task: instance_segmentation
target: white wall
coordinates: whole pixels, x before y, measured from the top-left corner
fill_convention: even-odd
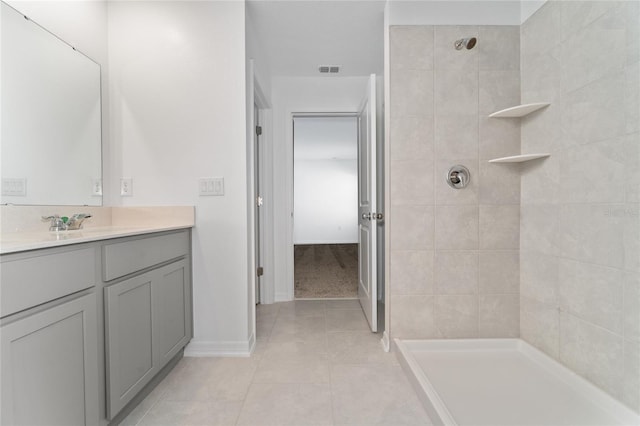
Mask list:
[[[293,207],[293,157],[292,114],[296,112],[356,112],[364,98],[367,79],[366,77],[274,77],[272,81],[273,133],[273,147],[274,171],[273,175],[274,201],[274,235],[275,301],[289,300],[293,299],[293,223],[292,219]]]
[[[345,244],[358,242],[358,208],[357,203],[358,189],[357,150],[358,130],[356,117],[297,117],[295,121],[294,142],[294,244]]]
[[[358,242],[357,173],[357,160],[299,160],[295,160],[294,221],[294,244],[346,244]]]
[[[196,205],[196,226],[193,233],[194,339],[187,349],[187,353],[246,353],[249,348],[249,326],[247,273],[248,269],[246,107],[244,2],[109,2],[109,44],[114,183],[122,176],[133,178],[133,197],[112,196],[119,205]],[[198,197],[198,177],[223,176],[225,195],[220,197]]]

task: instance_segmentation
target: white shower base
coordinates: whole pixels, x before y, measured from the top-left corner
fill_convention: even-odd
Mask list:
[[[411,340],[395,340],[398,358],[435,425],[507,425],[566,426],[589,425],[640,425],[640,416],[601,390],[557,362],[520,339]]]

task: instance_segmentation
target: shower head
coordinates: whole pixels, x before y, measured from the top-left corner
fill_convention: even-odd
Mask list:
[[[474,36],[469,38],[465,38],[455,41],[454,45],[456,50],[460,50],[464,48],[468,49],[469,50],[476,46],[477,40]]]

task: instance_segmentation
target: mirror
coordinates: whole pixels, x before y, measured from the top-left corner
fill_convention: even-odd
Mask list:
[[[0,156],[2,187],[1,203],[27,205],[85,205],[98,206],[102,204],[101,127],[101,94],[100,65],[3,2],[1,6],[1,62],[0,95],[1,113]]]

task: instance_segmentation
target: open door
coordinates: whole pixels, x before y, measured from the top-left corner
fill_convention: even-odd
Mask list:
[[[376,221],[382,218],[375,212],[377,204],[376,193],[376,76],[372,74],[367,85],[367,91],[358,118],[359,123],[358,142],[358,189],[359,241],[358,298],[373,333],[377,331],[377,242]]]

